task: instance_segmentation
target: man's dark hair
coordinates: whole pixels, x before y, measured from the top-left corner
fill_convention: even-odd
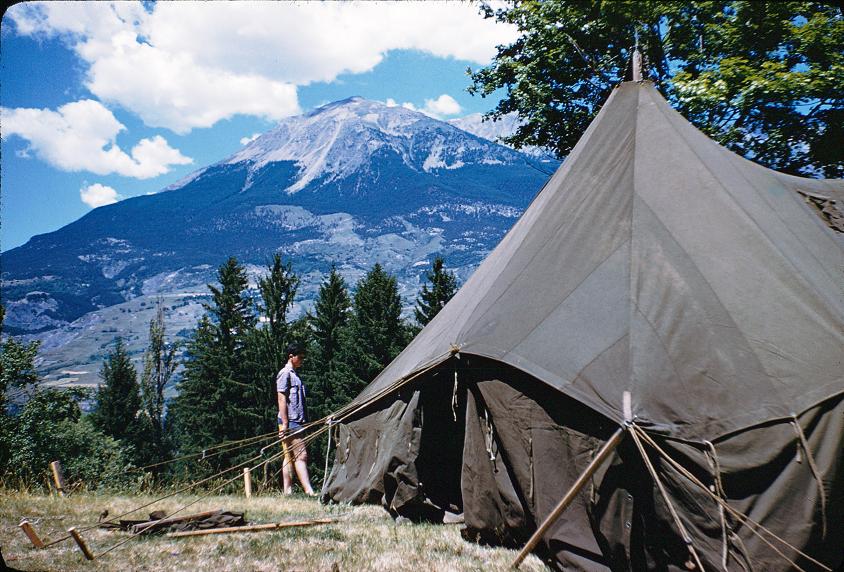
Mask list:
[[[296,356],[297,355],[301,355],[305,354],[305,350],[304,346],[300,343],[296,342],[291,342],[286,348],[286,353],[288,356],[292,355]]]

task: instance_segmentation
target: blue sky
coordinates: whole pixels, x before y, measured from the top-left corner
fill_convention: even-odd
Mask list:
[[[474,5],[459,2],[367,3],[326,3],[174,2],[160,3],[52,2],[17,4],[4,14],[0,34],[0,103],[2,226],[0,230],[0,250],[5,251],[23,244],[34,235],[53,231],[90,211],[95,206],[163,189],[192,171],[231,155],[249,138],[270,128],[279,120],[352,95],[409,106],[445,120],[492,109],[497,99],[468,96],[466,67],[476,69],[490,62],[496,45],[513,41],[515,29],[482,18]]]

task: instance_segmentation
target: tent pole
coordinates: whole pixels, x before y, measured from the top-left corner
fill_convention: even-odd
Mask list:
[[[563,498],[542,523],[530,538],[511,565],[516,569],[538,543],[541,538],[557,520],[596,471],[613,451],[622,439],[626,427],[620,427],[601,448],[585,470],[568,491]]]

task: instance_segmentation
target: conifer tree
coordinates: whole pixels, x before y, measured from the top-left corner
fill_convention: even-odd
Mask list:
[[[226,432],[225,427],[220,425],[218,411],[222,397],[222,386],[220,373],[225,366],[220,360],[217,345],[216,328],[206,313],[200,320],[187,345],[185,353],[185,368],[181,380],[177,383],[178,393],[170,406],[169,413],[173,431],[172,438],[177,443],[180,453],[190,453],[223,440]]]
[[[149,340],[147,349],[144,355],[144,366],[140,385],[142,406],[149,432],[149,440],[147,444],[147,463],[153,463],[162,460],[166,454],[164,417],[164,390],[173,375],[178,364],[176,358],[177,344],[167,344],[165,338],[165,326],[163,305],[159,299],[157,304],[156,313],[149,325]]]
[[[256,400],[253,381],[254,367],[249,358],[249,341],[254,338],[255,318],[251,311],[251,302],[246,292],[248,281],[244,268],[232,257],[217,271],[220,286],[208,285],[212,295],[211,303],[205,305],[206,312],[188,345],[184,374],[178,386],[179,394],[173,403],[172,411],[175,436],[184,452],[194,452],[214,444],[263,433],[264,406]],[[238,456],[220,455],[213,459],[212,467],[226,466]]]
[[[320,361],[330,367],[331,363],[337,359],[340,348],[340,332],[348,323],[351,302],[345,281],[333,266],[328,277],[321,286],[315,304],[315,313],[311,320],[311,326]]]
[[[93,420],[97,428],[107,435],[131,445],[138,445],[140,432],[138,417],[141,407],[141,399],[134,366],[131,361],[122,338],[117,338],[114,347],[107,355],[99,373],[102,383],[97,393]]]
[[[291,340],[291,326],[288,322],[288,314],[293,304],[300,280],[293,270],[291,262],[283,263],[282,257],[276,253],[267,268],[267,275],[257,281],[261,299],[257,309],[264,326],[256,329],[252,344],[255,372],[252,379],[257,400],[264,404],[264,424],[268,427],[272,426],[276,417],[277,403],[274,380],[277,373],[285,364],[288,357],[284,350]]]
[[[419,325],[423,327],[428,324],[453,296],[457,290],[457,283],[455,275],[451,272],[444,269],[444,262],[442,257],[438,256],[434,259],[431,271],[426,272],[426,278],[430,285],[424,284],[417,299],[414,314]]]
[[[345,364],[342,343],[344,339],[343,334],[349,324],[351,301],[345,281],[333,266],[328,277],[322,284],[315,302],[314,315],[309,318],[310,329],[314,341],[312,355],[310,362],[312,375],[316,379],[310,384],[314,398],[314,417],[322,417],[347,402],[350,397],[342,390],[351,374]]]
[[[356,394],[378,374],[404,347],[408,340],[408,330],[401,317],[401,301],[398,291],[396,279],[385,271],[377,262],[368,274],[357,283],[355,292],[350,337],[350,361],[356,379],[350,389],[352,395]]]
[[[288,328],[287,317],[289,311],[292,306],[301,279],[293,271],[291,262],[283,263],[281,254],[275,254],[272,261],[267,267],[268,275],[258,280],[258,288],[261,295],[262,304],[259,308],[260,312],[266,319],[267,326],[265,329],[274,343],[281,351],[286,344],[285,340]]]
[[[95,428],[93,421],[97,415],[82,416],[78,402],[91,396],[91,391],[76,388],[42,389],[38,387],[38,378],[34,365],[39,343],[21,344],[9,337],[0,349],[0,382],[6,387],[26,387],[30,390],[26,402],[15,415],[9,415],[4,407],[0,412],[0,479],[14,478],[34,485],[39,481],[46,465],[57,458],[61,459],[66,477],[73,481],[81,480],[91,487],[103,482],[122,482],[127,464],[132,462],[131,449]],[[2,332],[3,310],[0,304],[0,332]],[[135,382],[128,374],[123,380]],[[125,356],[125,350],[116,353]]]

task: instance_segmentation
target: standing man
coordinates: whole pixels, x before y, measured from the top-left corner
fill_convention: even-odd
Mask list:
[[[294,468],[305,493],[310,496],[316,496],[311,485],[307,466],[308,456],[303,439],[299,435],[302,425],[307,422],[305,387],[296,372],[303,362],[305,355],[304,347],[297,343],[290,343],[286,349],[288,359],[287,363],[279,372],[276,379],[278,403],[278,424],[284,452],[283,477],[283,494],[292,494]]]

